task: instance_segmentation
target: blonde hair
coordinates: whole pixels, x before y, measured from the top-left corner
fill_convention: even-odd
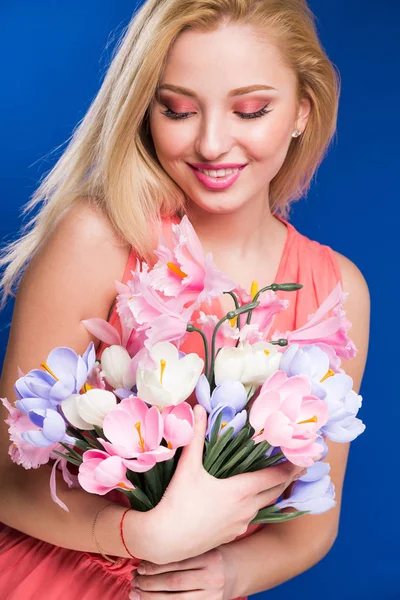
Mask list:
[[[270,207],[286,218],[291,203],[306,192],[335,132],[340,84],[338,74],[320,44],[313,15],[304,0],[148,0],[136,12],[114,52],[114,56],[100,89],[83,120],[76,128],[62,156],[42,181],[22,212],[27,213],[41,203],[40,209],[22,229],[22,237],[4,247],[0,262],[0,268],[4,268],[0,283],[2,308],[24,268],[63,212],[82,198],[99,206],[103,209],[117,232],[132,245],[138,256],[147,260],[153,255],[154,240],[149,234],[150,228],[156,226],[161,217],[185,213],[185,194],[165,171],[157,159],[148,126],[148,110],[163,72],[170,47],[182,31],[190,29],[205,31],[215,30],[224,22],[238,22],[254,26],[261,35],[272,36],[279,48],[286,63],[297,74],[299,99],[305,95],[311,100],[311,111],[306,129],[300,137],[292,140],[285,161],[270,185]]]

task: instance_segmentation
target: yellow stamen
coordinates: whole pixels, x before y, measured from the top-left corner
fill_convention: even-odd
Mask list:
[[[167,265],[168,268],[174,273],[183,279],[183,278],[187,277],[187,274],[182,271],[179,267],[179,266],[174,263],[170,262],[168,262]]]
[[[144,439],[141,434],[141,423],[139,422],[135,424],[135,428],[137,429],[139,437],[139,444],[143,452],[145,452],[145,443]]]
[[[123,488],[123,489],[127,490],[131,490],[132,488],[127,486],[125,483],[121,482],[120,481],[117,485],[117,487]]]
[[[236,325],[237,319],[239,317],[234,317],[233,319],[229,319],[230,324],[233,329]]]
[[[160,382],[162,385],[162,381],[164,372],[166,365],[166,361],[163,359],[161,359],[160,362],[161,369],[160,376]]]
[[[257,281],[254,280],[251,285],[251,286],[250,294],[252,298],[253,300],[256,294],[257,294],[259,289]]]
[[[44,368],[48,373],[58,381],[59,380],[46,363],[45,362],[40,364],[40,366]]]
[[[265,349],[264,348],[264,353],[268,356],[271,352],[269,350]]]
[[[297,423],[300,424],[305,424],[315,422],[315,423],[318,422],[317,416],[314,416],[309,419],[308,419]]]
[[[227,422],[222,422],[221,425],[221,429],[227,425]]]
[[[86,382],[83,386],[80,391],[81,394],[83,394],[92,389],[93,389],[93,386],[92,386]]]
[[[168,441],[167,445],[169,449],[172,449],[172,445],[171,442]]]
[[[325,381],[328,378],[336,374],[335,373],[332,369],[329,369],[325,375],[320,381],[321,382]]]

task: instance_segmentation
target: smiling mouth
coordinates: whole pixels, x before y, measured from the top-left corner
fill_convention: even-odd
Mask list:
[[[216,178],[221,178],[229,176],[235,174],[243,169],[248,165],[244,165],[237,167],[219,168],[215,169],[209,168],[210,169],[199,168],[189,163],[187,164],[194,170],[200,172],[209,177]]]

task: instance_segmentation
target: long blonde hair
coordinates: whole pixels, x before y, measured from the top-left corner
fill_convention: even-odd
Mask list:
[[[138,256],[148,260],[153,255],[153,242],[149,232],[161,217],[184,213],[185,194],[165,171],[157,159],[148,126],[148,110],[163,72],[170,47],[182,31],[189,29],[208,31],[217,29],[221,22],[239,22],[254,26],[258,32],[274,38],[286,63],[298,76],[298,98],[306,96],[311,100],[311,112],[305,131],[301,137],[293,139],[283,165],[270,184],[270,207],[286,218],[291,203],[306,193],[314,174],[325,154],[335,132],[340,84],[338,73],[320,44],[313,15],[304,0],[147,0],[137,11],[115,49],[113,58],[100,89],[82,122],[77,126],[62,156],[42,181],[22,212],[27,213],[41,203],[40,209],[23,228],[20,238],[5,247],[0,258],[0,268],[4,268],[0,283],[1,309],[28,262],[62,213],[82,198],[95,203],[103,209],[117,232],[132,245]]]

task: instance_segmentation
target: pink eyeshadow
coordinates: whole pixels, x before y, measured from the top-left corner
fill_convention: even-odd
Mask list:
[[[256,112],[260,110],[266,105],[266,101],[264,100],[262,101],[249,101],[242,103],[238,106],[235,106],[235,110],[239,112]]]

